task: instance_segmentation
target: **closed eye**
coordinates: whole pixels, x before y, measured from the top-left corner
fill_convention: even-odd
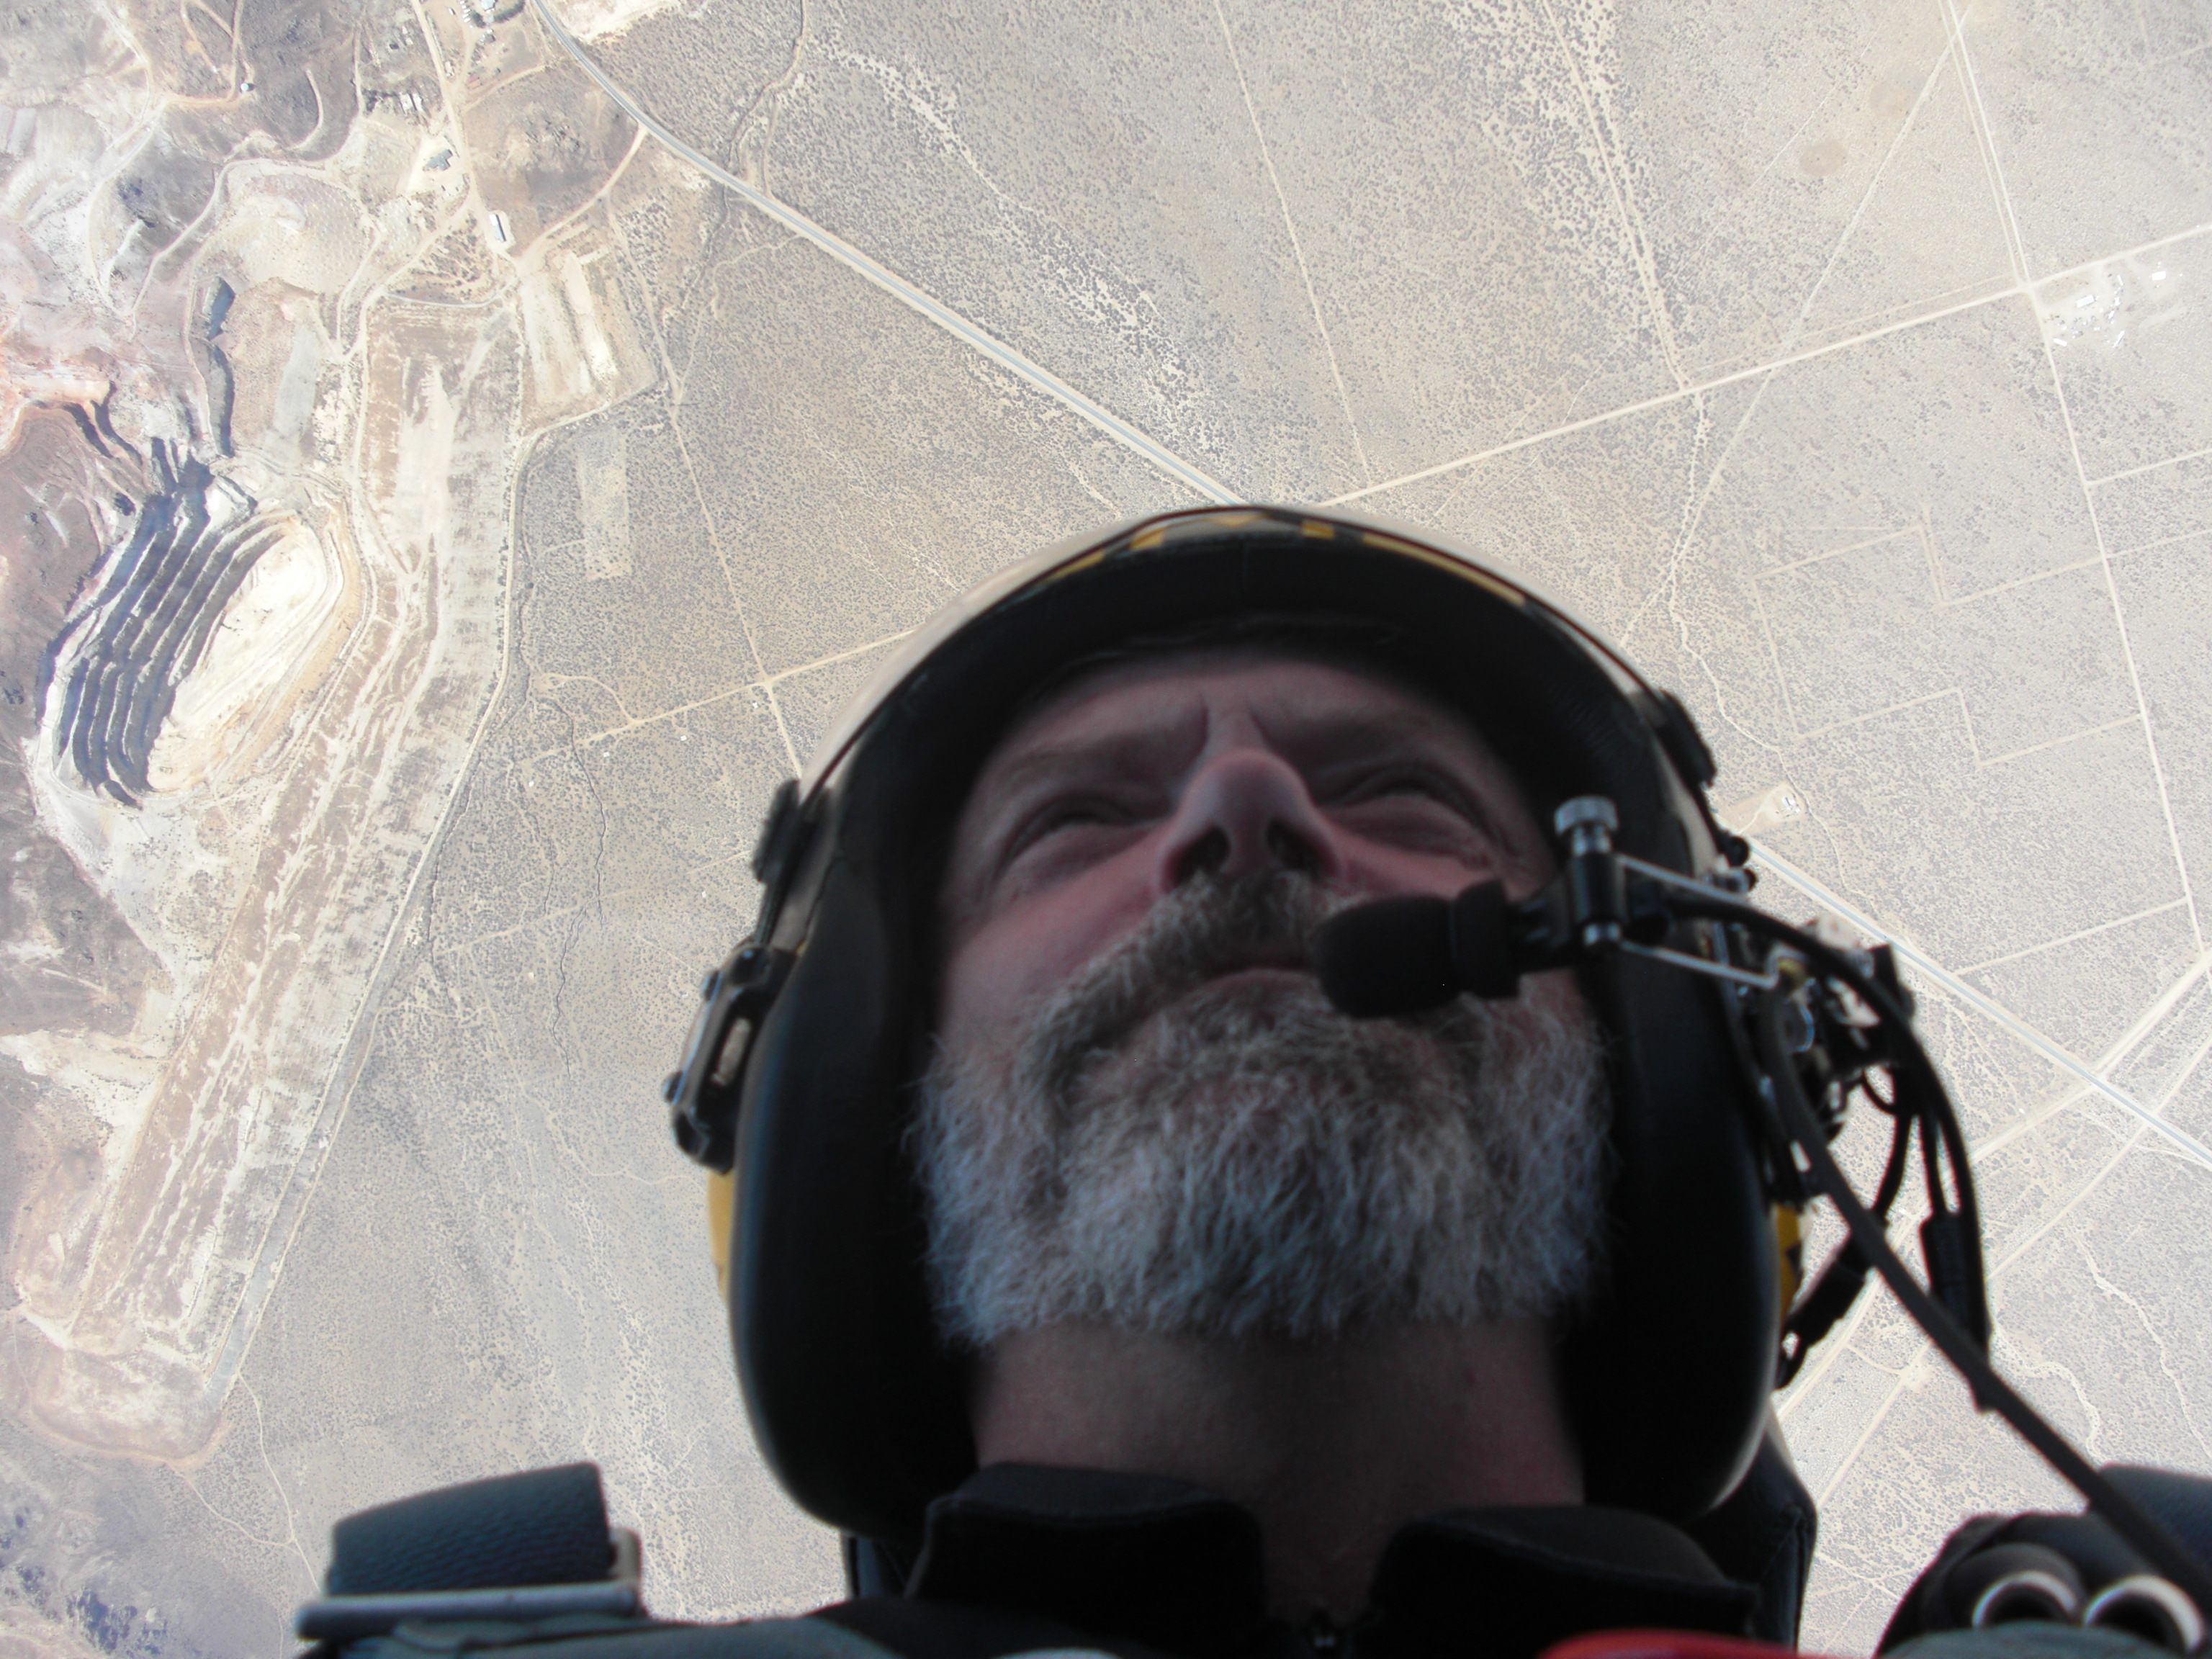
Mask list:
[[[1002,862],[1010,863],[1029,849],[1066,831],[1089,826],[1117,825],[1127,821],[1127,813],[1116,804],[1099,797],[1079,796],[1051,800],[1019,823],[1008,841]]]
[[[1418,818],[1428,818],[1426,806],[1431,803],[1481,836],[1503,854],[1510,848],[1501,825],[1480,796],[1445,773],[1420,764],[1382,768],[1352,781],[1327,804],[1332,810],[1341,811],[1394,807],[1413,811]]]
[[[1465,792],[1439,775],[1422,768],[1405,768],[1376,773],[1357,781],[1340,796],[1340,804],[1350,805],[1380,799],[1411,795],[1428,798],[1472,817],[1473,811]]]

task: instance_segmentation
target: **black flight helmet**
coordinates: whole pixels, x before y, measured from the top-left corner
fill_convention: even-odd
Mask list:
[[[1172,512],[1060,546],[1006,570],[954,602],[917,631],[771,807],[755,864],[766,891],[757,933],[709,981],[685,1069],[669,1080],[679,1142],[721,1175],[712,1194],[738,1370],[760,1449],[789,1494],[822,1521],[904,1554],[918,1543],[926,1506],[974,1470],[961,1358],[938,1338],[925,1284],[921,1197],[904,1150],[916,1081],[926,1062],[937,896],[952,823],[981,764],[1016,712],[1081,659],[1169,633],[1310,624],[1469,718],[1514,773],[1540,824],[1562,799],[1596,793],[1616,803],[1620,850],[1694,877],[1723,873],[1744,854],[1705,804],[1713,763],[1680,703],[1649,686],[1593,633],[1510,579],[1420,534],[1340,514],[1250,507]],[[1613,1152],[1602,1289],[1562,1340],[1589,1499],[1683,1520],[1707,1512],[1737,1486],[1766,1429],[1795,1212],[1774,1208],[1753,1131],[1747,1071],[1715,982],[1626,956],[1577,970],[1607,1041]]]

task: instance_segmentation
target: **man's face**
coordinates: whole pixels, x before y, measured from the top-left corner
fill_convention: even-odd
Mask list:
[[[1004,1055],[1035,1001],[1138,927],[1156,907],[1198,874],[1232,878],[1285,866],[1310,874],[1328,891],[1356,901],[1410,894],[1452,895],[1476,881],[1501,879],[1516,897],[1540,886],[1551,870],[1546,846],[1505,769],[1466,723],[1413,693],[1340,667],[1274,655],[1212,652],[1136,664],[1079,683],[1012,732],[986,764],[957,825],[942,897],[945,932],[938,1036],[949,1051],[968,1059]],[[1255,980],[1304,973],[1293,964],[1255,963],[1243,972]]]
[[[1406,1019],[1352,1021],[1328,1005],[1308,965],[1310,935],[1334,910],[1378,896],[1449,893],[1487,878],[1526,893],[1549,872],[1540,839],[1506,773],[1466,724],[1389,683],[1293,657],[1213,652],[1133,665],[1084,680],[1018,726],[987,763],[957,830],[944,890],[939,1046],[925,1084],[915,1145],[930,1211],[932,1280],[948,1334],[981,1348],[1017,1332],[1076,1321],[1181,1335],[1320,1337],[1391,1321],[1461,1326],[1554,1314],[1588,1288],[1601,1199],[1603,1136],[1597,1041],[1568,977],[1542,975],[1512,1004],[1470,1000]]]

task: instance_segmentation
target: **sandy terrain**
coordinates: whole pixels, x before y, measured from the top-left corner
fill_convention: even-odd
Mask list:
[[[835,1593],[834,1543],[773,1492],[746,1437],[703,1247],[698,1175],[673,1154],[655,1097],[696,977],[750,919],[744,857],[761,806],[892,641],[961,585],[1060,535],[1161,506],[1231,496],[1350,503],[1443,530],[1532,574],[1686,696],[1715,744],[1726,815],[1759,842],[1771,902],[1899,941],[1978,1147],[2002,1363],[2092,1454],[2212,1469],[2203,1213],[2212,1197],[2212,960],[2192,885],[2212,864],[2212,9],[1913,0],[1672,8],[1594,1],[1284,11],[1241,3],[942,9],[884,0],[378,0],[354,8],[29,3],[0,44],[0,1653],[274,1654],[340,1514],[429,1484],[585,1455],[599,1460],[665,1613],[796,1608]],[[1826,1517],[1808,1641],[1855,1652],[1959,1515],[2059,1497],[1871,1297],[1780,1404]]]

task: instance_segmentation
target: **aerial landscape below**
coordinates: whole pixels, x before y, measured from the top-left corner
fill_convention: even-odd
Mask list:
[[[706,969],[750,924],[760,815],[891,646],[967,584],[1074,532],[1209,500],[1329,503],[1419,526],[1521,573],[1603,629],[1694,712],[1720,762],[1714,805],[1757,848],[1760,902],[1896,943],[1980,1169],[1999,1363],[2092,1458],[2212,1471],[2212,951],[2192,883],[2212,865],[2212,14],[2206,0],[1731,0],[1696,9],[1607,0],[1282,9],[1225,0],[945,9],[909,0],[23,0],[0,44],[0,1656],[277,1654],[322,1575],[333,1519],[428,1486],[588,1457],[643,1545],[646,1598],[665,1617],[802,1610],[841,1593],[836,1539],[781,1496],[750,1439],[705,1240],[703,1176],[674,1151],[658,1093]],[[1777,1404],[1822,1522],[1804,1645],[1869,1652],[1897,1596],[1962,1515],[2070,1501],[1960,1389],[1895,1308],[1869,1296]],[[1863,1175],[1884,1138],[1868,1127],[1839,1149]]]

